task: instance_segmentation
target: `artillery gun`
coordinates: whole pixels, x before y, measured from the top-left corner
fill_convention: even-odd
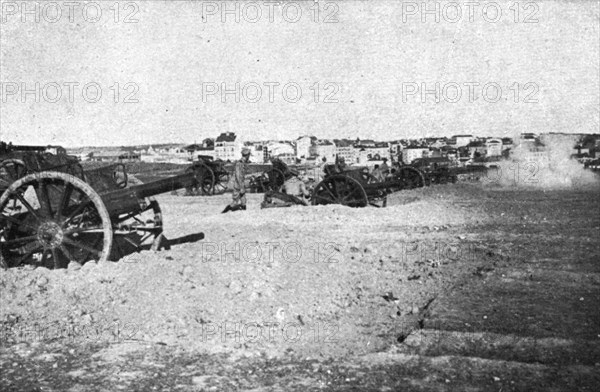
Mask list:
[[[287,164],[278,158],[271,158],[272,167],[268,170],[264,171],[260,176],[252,176],[250,180],[250,187],[255,193],[278,192],[280,191],[285,182],[296,175],[290,170]]]
[[[139,185],[129,186],[124,164],[111,164],[90,170],[84,170],[76,158],[63,154],[50,154],[38,147],[9,146],[2,144],[0,152],[0,265],[8,267],[30,264],[52,268],[64,268],[72,261],[82,264],[89,260],[102,261],[118,259],[132,250],[140,250],[145,244],[156,250],[169,245],[163,234],[162,210],[152,196],[182,188],[197,186],[203,174],[196,170],[187,171],[179,175]]]
[[[457,177],[456,168],[452,167],[451,162],[448,158],[442,157],[431,157],[427,158],[416,158],[409,166],[416,168],[423,174],[426,184],[427,185],[454,183],[457,181]]]
[[[313,189],[312,200],[312,205],[339,204],[354,207],[364,207],[369,205],[377,207],[385,207],[387,203],[387,195],[393,192],[425,186],[425,179],[422,172],[412,166],[405,166],[395,169],[382,180],[378,179],[370,173],[367,168],[353,167],[346,167],[338,163],[325,166],[325,178]]]

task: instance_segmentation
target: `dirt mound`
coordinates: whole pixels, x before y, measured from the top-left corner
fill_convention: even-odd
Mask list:
[[[164,212],[168,237],[174,239],[202,231],[205,237],[202,241],[182,242],[170,250],[157,253],[146,251],[128,256],[117,263],[91,264],[59,271],[14,269],[0,273],[0,287],[4,295],[0,316],[6,334],[13,340],[28,339],[27,334],[43,339],[66,337],[94,342],[132,340],[177,344],[207,352],[236,350],[279,353],[289,350],[328,354],[372,351],[384,347],[389,337],[381,338],[392,315],[418,313],[442,278],[413,245],[418,238],[418,228],[441,231],[484,219],[484,214],[473,210],[467,215],[458,201],[465,195],[464,186],[448,193],[450,186],[435,190],[423,189],[393,197],[388,208],[353,209],[336,205],[262,210],[258,207],[261,195],[250,195],[250,210],[221,215],[220,207],[228,202],[228,196],[185,198],[162,196],[160,202]]]

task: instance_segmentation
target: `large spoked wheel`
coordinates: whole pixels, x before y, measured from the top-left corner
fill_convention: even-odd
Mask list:
[[[186,195],[213,195],[215,191],[215,187],[216,181],[215,175],[212,169],[204,164],[197,164],[193,166],[186,169],[186,173],[195,173],[196,179],[196,184],[190,187],[186,188]]]
[[[110,255],[113,235],[110,218],[101,198],[88,184],[69,174],[49,171],[28,175],[12,183],[0,198],[0,246],[4,267],[14,267],[24,264],[28,264],[50,268],[65,268],[71,260],[81,264],[91,260],[106,261]]]
[[[401,183],[402,189],[412,189],[422,187],[424,187],[426,183],[424,176],[421,171],[412,167],[406,166],[400,168],[397,173],[396,177]]]
[[[209,168],[205,167],[203,171],[202,170],[202,175],[200,180],[199,187],[202,195],[213,195],[215,187],[215,175],[213,171]]]
[[[26,175],[27,170],[25,165],[23,161],[16,159],[8,159],[0,162],[0,193],[4,192],[13,182],[22,177]]]
[[[315,187],[312,198],[312,205],[340,204],[351,207],[364,207],[368,205],[368,199],[365,191],[359,182],[352,178],[344,175],[334,175],[326,178]]]

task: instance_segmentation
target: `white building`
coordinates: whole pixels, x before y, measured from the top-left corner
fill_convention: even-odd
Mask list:
[[[315,144],[311,146],[310,155],[314,155],[318,156],[317,162],[321,162],[324,157],[328,163],[334,163],[335,161],[337,150],[335,144],[328,140],[318,140]]]
[[[304,160],[310,156],[310,148],[316,138],[309,136],[302,136],[296,140],[296,158]]]
[[[198,160],[198,156],[207,156],[213,158],[213,160],[216,159],[216,155],[214,147],[199,147],[199,148],[195,150],[191,153],[193,162]]]
[[[224,161],[232,161],[232,162],[241,158],[241,151],[243,147],[243,143],[240,139],[235,133],[231,132],[226,132],[219,135],[215,141],[215,158],[220,159]]]
[[[456,140],[456,144],[454,147],[456,148],[467,145],[474,139],[472,135],[457,135],[453,136],[453,139]]]
[[[142,152],[139,160],[146,162],[175,163],[178,164],[189,164],[190,154],[186,149],[186,145],[160,145],[155,147],[149,146],[146,151]]]
[[[381,142],[377,143],[376,142],[363,144],[362,140],[360,143],[354,146],[356,154],[360,156],[359,161],[363,161],[366,157],[367,160],[381,160],[384,158],[391,159],[389,144],[385,142]]]
[[[494,138],[486,140],[486,156],[489,157],[501,156],[502,154],[502,148],[503,144],[501,139],[497,138]]]
[[[250,163],[261,163],[268,162],[269,159],[265,160],[265,151],[267,151],[266,146],[269,143],[265,141],[258,141],[254,142],[245,142],[243,145],[251,150],[251,154],[249,160]]]
[[[347,164],[355,163],[357,158],[356,153],[357,152],[353,145],[352,141],[341,139],[343,140],[333,140],[336,147],[337,155],[339,158],[343,158]]]
[[[408,147],[402,150],[402,160],[404,164],[409,164],[413,161],[418,158],[422,158],[428,156],[429,151],[429,147]]]
[[[296,156],[296,152],[294,148],[291,144],[282,142],[278,142],[274,141],[269,143],[265,146],[267,150],[267,154],[268,158],[273,157],[279,157],[284,155],[287,157],[292,156]]]

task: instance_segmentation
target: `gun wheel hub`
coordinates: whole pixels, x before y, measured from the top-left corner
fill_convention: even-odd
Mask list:
[[[62,228],[55,222],[48,221],[41,224],[38,229],[37,232],[38,241],[46,248],[54,249],[61,245],[63,241],[64,235]]]

